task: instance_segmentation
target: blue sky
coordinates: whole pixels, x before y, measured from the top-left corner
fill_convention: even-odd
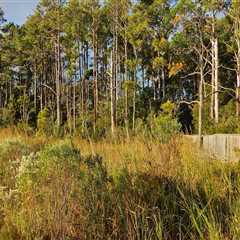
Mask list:
[[[0,6],[3,10],[5,14],[4,16],[8,21],[13,22],[20,25],[24,23],[26,20],[27,16],[31,15],[33,12],[39,0],[0,0]]]

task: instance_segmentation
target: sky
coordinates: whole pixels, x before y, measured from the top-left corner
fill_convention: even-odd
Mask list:
[[[36,7],[39,0],[0,0],[0,6],[3,10],[4,12],[4,16],[7,21],[16,23],[16,24],[20,25],[24,23],[29,15],[31,15]]]

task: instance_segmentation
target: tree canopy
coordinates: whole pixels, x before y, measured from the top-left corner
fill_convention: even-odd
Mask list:
[[[240,113],[240,40],[239,33],[240,25],[239,4],[234,1],[160,0],[105,0],[71,0],[67,2],[58,0],[41,0],[34,12],[21,27],[4,21],[2,9],[0,12],[0,114],[1,124],[20,124],[37,128],[38,116],[45,116],[42,112],[48,112],[48,121],[59,130],[64,128],[65,132],[87,134],[91,132],[102,135],[110,129],[114,133],[118,127],[126,130],[135,132],[140,122],[147,123],[149,116],[163,114],[162,105],[169,101],[174,103],[174,115],[182,125],[182,130],[189,133],[238,132],[239,126],[238,120]]]

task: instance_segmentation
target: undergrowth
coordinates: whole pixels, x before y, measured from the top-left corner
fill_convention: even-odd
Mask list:
[[[178,137],[168,143],[162,144],[156,141],[137,137],[128,141],[112,142],[108,141],[94,142],[74,138],[69,140],[45,139],[34,138],[30,141],[24,137],[0,141],[0,162],[1,166],[0,175],[0,240],[56,239],[65,240],[88,239],[114,239],[147,240],[164,239],[168,240],[179,239],[207,239],[211,240],[224,239],[240,239],[240,206],[239,197],[240,183],[239,179],[240,171],[240,164],[231,162],[221,162],[215,159],[210,159],[193,145]]]

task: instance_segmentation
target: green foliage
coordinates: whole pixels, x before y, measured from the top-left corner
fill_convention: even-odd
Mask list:
[[[152,112],[148,117],[148,121],[147,119],[148,124],[150,127],[152,136],[158,139],[163,142],[166,142],[170,140],[172,136],[178,134],[181,128],[181,126],[178,122],[174,115],[174,113],[175,105],[169,101],[167,101],[167,102],[161,105],[162,112],[157,116],[155,116]]]
[[[239,225],[240,217],[240,206],[239,199],[237,199],[233,204],[232,208],[232,212],[233,216],[232,215],[231,223],[230,227],[231,233],[233,236],[233,240],[235,240],[239,239],[240,235],[240,229]]]
[[[151,111],[158,116],[160,104],[169,99],[177,103],[183,99],[187,101],[198,99],[199,79],[195,73],[199,72],[199,57],[203,53],[205,85],[204,90],[204,96],[209,95],[210,74],[211,52],[213,47],[211,43],[213,35],[217,37],[219,49],[219,62],[224,68],[218,68],[219,76],[219,109],[224,108],[230,99],[235,100],[234,92],[236,88],[236,75],[238,63],[239,21],[238,10],[240,5],[236,2],[202,1],[195,2],[190,0],[173,1],[169,0],[144,0],[132,2],[127,0],[92,1],[88,0],[84,1],[73,0],[62,3],[51,0],[42,0],[34,12],[21,27],[10,23],[4,24],[3,14],[0,9],[0,21],[1,27],[0,36],[1,42],[0,47],[1,57],[0,74],[1,78],[0,87],[0,126],[15,125],[28,134],[37,127],[40,134],[60,136],[67,134],[79,134],[85,137],[92,137],[96,138],[104,136],[110,131],[111,120],[109,81],[110,77],[117,82],[116,91],[117,101],[112,104],[117,113],[117,126],[121,129],[128,129],[135,133],[134,123],[137,118],[144,122]],[[208,110],[204,108],[205,116],[204,133],[210,133],[218,131],[223,132],[237,129],[233,119],[220,122],[216,128],[207,114]],[[59,104],[61,119],[59,126],[55,126],[56,111]],[[76,114],[77,128],[72,124],[73,112]],[[39,111],[44,106],[48,106],[54,112],[50,114],[47,110]],[[62,75],[58,89],[56,76]],[[57,68],[58,62],[65,63],[62,68]],[[163,125],[168,119],[160,121],[158,125]],[[97,119],[94,118],[96,108],[98,112]],[[175,126],[165,126],[170,129]],[[60,48],[60,53],[55,52]]]
[[[24,239],[35,238],[41,239],[51,237],[51,239],[61,238],[64,239],[68,236],[77,237],[87,235],[92,236],[94,234],[102,235],[101,217],[107,206],[96,208],[98,202],[104,203],[106,199],[103,199],[106,191],[106,185],[108,181],[106,169],[102,162],[101,158],[97,156],[82,157],[78,149],[74,148],[70,143],[63,142],[56,145],[50,146],[41,151],[36,154],[31,154],[22,158],[16,176],[16,185],[15,194],[12,195],[5,207],[5,211],[12,209],[11,219],[12,223]],[[87,232],[81,232],[80,224]]]
[[[27,155],[31,153],[31,148],[27,145],[22,142],[23,141],[17,140],[12,139],[10,140],[6,140],[0,144],[0,239],[6,240],[17,239],[16,229],[12,226],[11,221],[9,222],[7,209],[6,207],[10,199],[9,197],[13,194],[13,190],[15,185],[17,172],[20,164],[20,160],[23,155]]]
[[[166,63],[165,59],[162,57],[156,57],[153,62],[153,68],[155,69],[159,69],[165,65]]]
[[[7,107],[5,108],[1,108],[0,111],[0,126],[2,127],[13,126],[15,122],[15,116],[16,112],[14,107],[12,103],[9,103]]]
[[[40,134],[51,135],[53,132],[53,122],[52,122],[50,110],[48,108],[44,108],[43,110],[38,113],[37,122],[37,127],[38,131]]]
[[[205,108],[203,120],[203,133],[206,134],[210,134],[221,133],[230,134],[239,133],[240,131],[239,119],[236,116],[235,111],[235,102],[233,101],[229,101],[225,106],[221,108],[220,113],[220,117],[219,122],[220,123],[216,124],[213,119],[210,118],[210,108],[209,104],[205,104]],[[193,112],[193,120],[195,132],[197,132],[198,126],[198,107],[197,103],[194,107]]]
[[[24,155],[26,155],[30,153],[30,147],[23,143],[19,140],[6,140],[0,144],[0,186],[8,188],[12,188],[14,184],[16,172],[16,168],[19,164],[20,162],[20,158]]]
[[[99,111],[95,127],[93,123],[94,122],[93,117],[94,116],[90,113],[85,115],[78,118],[77,117],[76,135],[80,136],[85,139],[89,139],[90,138],[95,140],[99,140],[107,136],[109,132],[109,128],[111,125],[111,119],[109,118],[110,112],[109,105],[106,103],[103,103],[99,104]]]
[[[173,116],[175,108],[175,104],[170,101],[168,101],[166,102],[161,105],[162,112],[165,116],[166,115],[174,117]]]

